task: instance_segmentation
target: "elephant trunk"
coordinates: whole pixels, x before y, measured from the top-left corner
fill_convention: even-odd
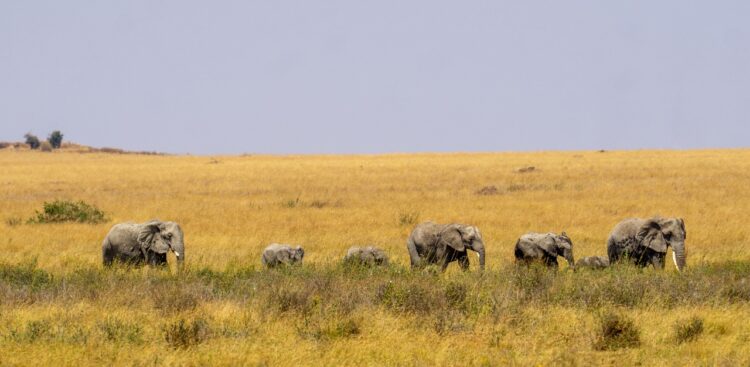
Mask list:
[[[681,271],[685,268],[686,264],[686,251],[684,242],[674,244],[672,247],[673,253],[673,260],[678,270]]]
[[[184,244],[181,240],[172,244],[172,249],[175,255],[177,260],[178,268],[182,268],[184,261],[185,257]]]
[[[563,254],[563,256],[567,262],[569,267],[572,269],[575,269],[575,263],[572,249],[566,249]]]
[[[472,243],[471,248],[478,253],[480,269],[484,271],[485,265],[485,248],[483,242],[480,240],[473,240]]]

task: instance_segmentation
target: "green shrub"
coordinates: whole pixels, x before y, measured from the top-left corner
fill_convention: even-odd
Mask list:
[[[608,312],[600,316],[600,326],[593,345],[594,350],[615,350],[625,348],[631,348],[640,346],[640,333],[637,327],[633,322],[625,316],[610,312]]]
[[[687,320],[680,320],[674,324],[675,341],[679,344],[695,340],[702,334],[704,329],[703,324],[703,319],[699,317],[695,316]]]
[[[201,343],[208,339],[209,335],[209,330],[208,323],[202,319],[197,319],[190,321],[181,319],[163,327],[163,331],[165,340],[170,347],[177,349],[184,349]]]
[[[55,149],[59,149],[61,146],[63,139],[63,134],[58,130],[54,130],[49,136],[47,140],[51,146],[51,147]]]
[[[32,343],[41,340],[52,338],[52,326],[50,321],[45,319],[40,320],[35,320],[27,321],[24,328],[20,330],[16,329],[11,329],[7,337],[11,340],[18,342],[27,342]]]
[[[110,317],[97,323],[97,328],[102,334],[105,340],[112,342],[117,342],[122,341],[135,344],[143,343],[143,330],[141,326],[137,324],[124,322],[118,319]]]
[[[24,135],[25,141],[25,143],[29,145],[31,149],[38,149],[40,146],[40,141],[37,136],[30,134],[32,133],[28,133]]]
[[[52,276],[47,272],[41,269],[37,268],[37,260],[35,259],[17,264],[8,264],[0,263],[0,281],[11,284],[13,287],[27,286],[33,289],[39,289],[51,283],[52,281]]]
[[[28,223],[52,223],[67,222],[90,223],[94,224],[106,222],[108,220],[105,216],[104,212],[93,206],[82,201],[75,202],[62,200],[57,200],[50,203],[45,201],[42,213],[36,210],[36,216],[29,219]]]

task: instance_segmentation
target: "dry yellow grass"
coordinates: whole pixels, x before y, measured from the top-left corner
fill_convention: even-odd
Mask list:
[[[36,257],[39,268],[60,277],[75,269],[101,267],[100,243],[113,222],[158,218],[180,222],[185,232],[187,264],[220,272],[228,267],[259,266],[260,251],[270,242],[302,244],[306,249],[305,266],[332,267],[353,244],[374,244],[389,251],[393,264],[409,264],[404,242],[413,224],[402,223],[406,217],[478,225],[485,238],[489,273],[511,267],[513,245],[520,234],[530,231],[565,231],[572,237],[576,257],[605,254],[605,241],[611,228],[622,218],[658,215],[684,217],[687,230],[688,267],[734,260],[750,261],[750,229],[745,221],[750,210],[750,150],[707,150],[697,151],[576,152],[346,156],[154,156],[0,151],[0,263],[17,264]],[[471,321],[471,329],[442,335],[422,325],[424,318],[394,313],[375,306],[354,313],[362,330],[357,336],[326,341],[302,339],[291,322],[219,296],[200,302],[196,308],[168,316],[154,311],[148,301],[121,302],[83,297],[72,302],[40,301],[25,305],[0,301],[0,334],[39,319],[79,326],[91,334],[101,320],[111,315],[142,325],[141,343],[106,342],[91,336],[87,342],[74,343],[57,340],[0,342],[0,363],[26,365],[176,364],[211,365],[385,365],[626,364],[733,364],[750,362],[750,307],[748,303],[679,305],[667,312],[653,305],[624,310],[641,325],[642,347],[609,352],[592,351],[591,340],[597,319],[591,310],[555,305],[531,305],[520,311],[526,317],[521,324],[491,323],[483,313]],[[162,334],[163,322],[187,315],[209,317],[213,326],[241,322],[249,335],[238,337],[216,336],[186,351],[166,348]],[[13,218],[27,219],[46,202],[58,199],[83,200],[104,210],[112,221],[105,224],[11,224]],[[706,331],[698,342],[676,345],[670,341],[672,325],[684,314],[699,315],[706,320]],[[498,195],[476,195],[476,191],[488,185],[498,187]],[[461,274],[452,267],[443,277],[465,279],[478,274]],[[517,168],[535,166],[533,172],[519,173]],[[670,263],[665,272],[675,273]],[[152,271],[142,268],[144,278]]]

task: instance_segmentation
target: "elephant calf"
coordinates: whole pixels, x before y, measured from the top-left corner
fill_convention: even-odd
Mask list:
[[[387,254],[381,249],[372,246],[362,247],[354,247],[349,248],[344,259],[344,263],[361,265],[366,266],[387,266],[389,262]]]
[[[278,244],[274,243],[266,247],[264,250],[261,258],[262,264],[269,268],[276,267],[282,265],[291,265],[301,263],[304,256],[304,251],[301,246],[297,246],[294,248],[288,245]]]
[[[477,227],[460,224],[439,224],[431,222],[424,222],[416,226],[407,240],[407,249],[409,253],[412,268],[420,267],[426,264],[440,264],[443,272],[451,261],[458,261],[463,270],[468,270],[469,264],[467,249],[477,252],[479,259],[479,266],[483,270],[485,266],[485,249],[481,234]]]
[[[588,257],[584,257],[578,260],[576,264],[576,268],[604,269],[609,267],[610,263],[608,258],[603,256],[592,256]]]
[[[180,267],[184,262],[185,256],[183,231],[176,222],[163,222],[156,219],[146,223],[136,223],[130,222],[117,224],[112,227],[103,242],[102,247],[103,264],[108,267],[116,260],[127,264],[138,265],[145,263],[152,265],[165,265],[167,261],[167,251],[173,251]]]
[[[573,254],[572,241],[563,231],[560,235],[553,233],[528,233],[521,236],[518,240],[515,246],[515,257],[517,263],[528,265],[534,262],[539,262],[551,268],[558,268],[557,256],[563,256],[570,267],[574,269],[575,265]]]

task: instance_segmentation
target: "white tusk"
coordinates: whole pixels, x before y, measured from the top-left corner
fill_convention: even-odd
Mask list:
[[[476,254],[478,258],[481,258],[480,254],[477,252]]]
[[[676,254],[673,250],[673,260],[675,265],[679,272],[679,270],[680,270],[678,265],[677,263]]]
[[[176,252],[174,252],[176,257],[179,257],[181,255],[179,253],[175,251]]]

